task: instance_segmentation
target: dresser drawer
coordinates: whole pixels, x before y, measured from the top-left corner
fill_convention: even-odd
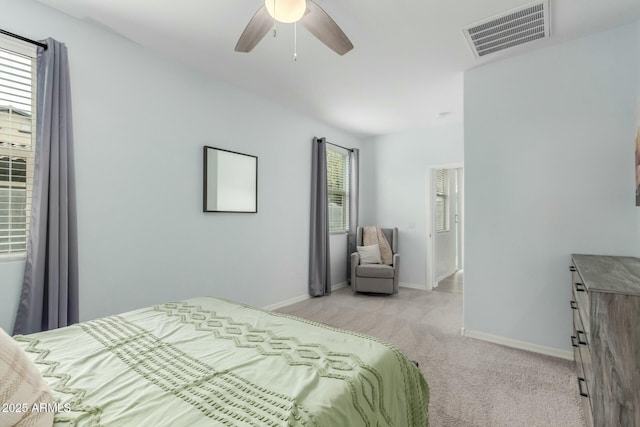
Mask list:
[[[586,425],[588,427],[593,427],[594,423],[593,420],[593,416],[590,398],[584,395],[583,391],[584,385],[580,383],[584,380],[584,377],[578,376],[578,386],[584,414]]]
[[[584,325],[579,310],[572,310],[574,331],[574,334],[581,346],[589,346],[590,339],[588,334],[586,333]]]
[[[590,354],[587,346],[579,343],[577,330],[581,326],[580,318],[576,310],[574,310],[574,323],[573,334],[571,338],[571,343],[574,350],[574,358],[576,365],[577,382],[578,391],[581,400],[586,423],[588,427],[593,426],[592,410],[591,405],[591,401],[589,393],[589,380],[586,375],[583,362],[583,358],[585,355],[590,358]]]
[[[577,344],[578,347],[574,347],[574,352],[579,351],[583,374],[582,377],[586,380],[582,385],[582,390],[588,394],[590,389],[592,391],[594,381],[590,343],[590,337],[584,330],[584,325],[578,312],[578,310],[573,310],[573,318],[574,330],[572,340],[572,345]]]
[[[583,329],[585,333],[590,334],[590,302],[589,293],[584,285],[582,280],[577,271],[572,271],[572,295],[575,303],[572,307],[575,305],[580,314],[581,319],[585,329]]]

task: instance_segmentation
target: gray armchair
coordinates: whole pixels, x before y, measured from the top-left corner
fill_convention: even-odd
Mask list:
[[[391,266],[382,264],[360,264],[360,258],[357,252],[351,254],[351,286],[354,291],[359,292],[365,292],[391,294],[396,294],[398,291],[400,257],[398,253],[398,228],[382,228],[383,233],[389,242],[393,255],[393,262]],[[357,228],[356,243],[357,246],[363,246],[362,226]]]

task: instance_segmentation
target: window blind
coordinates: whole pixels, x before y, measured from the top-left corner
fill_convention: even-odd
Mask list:
[[[436,232],[443,232],[449,230],[448,211],[449,182],[448,169],[436,169],[435,172],[436,199],[435,204],[435,224]]]
[[[24,47],[19,53],[6,48],[12,46],[0,38],[0,259],[25,257],[31,208],[35,141],[35,49],[31,49],[32,55],[25,55],[24,52],[30,52],[29,47]]]
[[[349,156],[347,151],[327,147],[327,175],[328,195],[329,217],[330,232],[342,232],[348,230],[349,218]]]

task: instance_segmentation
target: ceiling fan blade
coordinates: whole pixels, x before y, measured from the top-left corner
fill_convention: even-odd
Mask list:
[[[311,0],[307,0],[307,7],[310,12],[304,15],[300,22],[317,38],[326,45],[340,55],[343,55],[353,49],[353,45],[346,35],[329,15],[319,6]]]
[[[260,42],[273,26],[273,19],[269,14],[264,6],[262,6],[251,19],[244,30],[235,47],[235,52],[249,52]]]

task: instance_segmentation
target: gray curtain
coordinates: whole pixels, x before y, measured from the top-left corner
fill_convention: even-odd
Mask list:
[[[350,180],[349,185],[349,227],[347,243],[347,279],[350,285],[351,281],[351,254],[356,252],[356,235],[358,224],[358,212],[359,200],[359,150],[355,148],[351,150],[349,160],[349,176]]]
[[[32,211],[23,285],[13,334],[25,334],[62,327],[78,322],[78,261],[76,199],[70,88],[67,50],[65,45],[52,39],[46,39],[47,49],[39,48],[37,60],[36,145]]]
[[[311,296],[323,296],[331,293],[331,286],[329,234],[328,203],[327,176],[326,138],[314,138],[312,144],[313,150],[312,155],[311,198],[310,245],[309,282],[309,292]]]

